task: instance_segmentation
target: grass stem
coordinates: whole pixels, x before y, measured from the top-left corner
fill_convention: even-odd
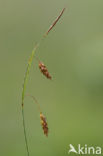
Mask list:
[[[26,147],[27,152],[27,156],[29,156],[29,151],[27,138],[26,131],[25,122],[24,113],[24,109],[22,104],[22,116],[23,122],[24,134]]]

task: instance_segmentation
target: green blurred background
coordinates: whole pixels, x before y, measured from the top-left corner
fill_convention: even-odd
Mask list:
[[[103,124],[102,120],[103,116],[103,0],[55,0],[28,0],[0,0],[0,77],[0,151],[0,155],[5,156],[26,156],[26,153],[23,130],[21,111],[21,98],[23,79],[27,64],[28,59],[34,46],[52,23],[56,16],[58,16],[63,7],[66,6],[67,8],[63,16],[55,27],[41,45],[36,54],[46,65],[53,78],[53,81],[48,80],[39,72],[37,61],[34,59],[30,73],[30,75],[27,87],[27,92],[33,95],[37,98],[48,121],[49,127],[49,136],[47,139],[44,135],[40,123],[39,114],[36,106],[30,98],[25,99],[25,114],[27,134],[30,152],[30,156],[38,155],[39,156],[68,156],[69,144],[73,144],[76,148],[79,142],[82,146],[86,144],[89,146],[99,146],[103,147]]]

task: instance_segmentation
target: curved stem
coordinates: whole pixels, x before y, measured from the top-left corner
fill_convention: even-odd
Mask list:
[[[24,100],[26,87],[27,83],[30,70],[33,59],[37,48],[43,41],[48,34],[56,24],[62,15],[65,9],[64,7],[62,11],[60,14],[50,27],[46,33],[41,39],[39,43],[40,44],[37,44],[34,48],[28,61],[28,63],[26,71],[24,78],[24,80],[22,92],[22,114],[23,124],[24,134],[26,146],[27,151],[27,155],[29,156],[29,152],[27,139],[26,130],[25,124],[24,111]],[[38,105],[40,111],[40,107],[36,99],[32,96],[31,96]]]
[[[29,156],[29,151],[27,138],[26,129],[25,123],[24,110],[24,104],[22,102],[22,114],[23,124],[24,134],[26,147],[27,152],[27,156]],[[25,95],[28,96],[32,98],[34,100],[38,107],[39,112],[41,113],[41,109],[39,104],[35,97],[29,94]]]
[[[37,48],[39,45],[37,44],[34,48],[28,61],[28,63],[25,75],[24,80],[22,94],[22,113],[23,125],[24,133],[26,148],[27,152],[27,156],[29,156],[29,152],[27,139],[26,130],[25,124],[24,111],[24,99],[26,87],[28,79],[29,73],[31,66],[33,58],[35,54],[35,52]]]
[[[28,63],[27,68],[25,73],[23,86],[22,95],[22,104],[24,104],[24,99],[26,87],[27,83],[30,70],[33,59],[37,48],[39,45],[38,43],[34,48],[28,61]]]
[[[32,98],[34,100],[38,107],[39,112],[41,113],[42,112],[40,106],[40,105],[34,96],[30,95],[31,94],[26,94],[26,96],[28,96]]]

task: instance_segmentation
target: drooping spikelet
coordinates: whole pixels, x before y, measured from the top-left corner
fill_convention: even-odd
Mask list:
[[[46,66],[41,62],[39,62],[39,68],[40,70],[43,74],[44,75],[49,79],[52,79],[51,75],[50,75]]]
[[[45,116],[41,113],[40,112],[40,117],[42,128],[44,132],[44,135],[48,136],[48,126]]]

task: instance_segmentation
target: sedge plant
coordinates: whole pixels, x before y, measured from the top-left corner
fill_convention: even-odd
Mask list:
[[[33,60],[34,56],[36,59],[35,54],[38,47],[39,49],[40,44],[47,36],[49,33],[57,23],[63,14],[65,10],[65,8],[63,8],[59,15],[54,21],[50,27],[48,29],[44,35],[42,36],[41,41],[41,42],[37,43],[32,51],[32,52],[29,58],[26,70],[24,77],[23,87],[22,92],[22,100],[21,104],[22,112],[23,125],[24,133],[26,148],[27,152],[27,156],[31,156],[29,154],[29,150],[27,138],[26,131],[25,123],[24,108],[24,100],[26,96],[27,98],[27,96],[32,98],[35,103],[38,107],[38,108],[40,115],[40,119],[42,127],[43,130],[45,135],[48,136],[48,125],[46,119],[41,110],[40,105],[34,96],[30,95],[31,94],[26,94],[26,88],[27,84],[30,71],[30,70]],[[49,72],[48,71],[47,67],[46,67],[40,60],[38,65],[41,72],[45,77],[51,80],[52,78]]]

